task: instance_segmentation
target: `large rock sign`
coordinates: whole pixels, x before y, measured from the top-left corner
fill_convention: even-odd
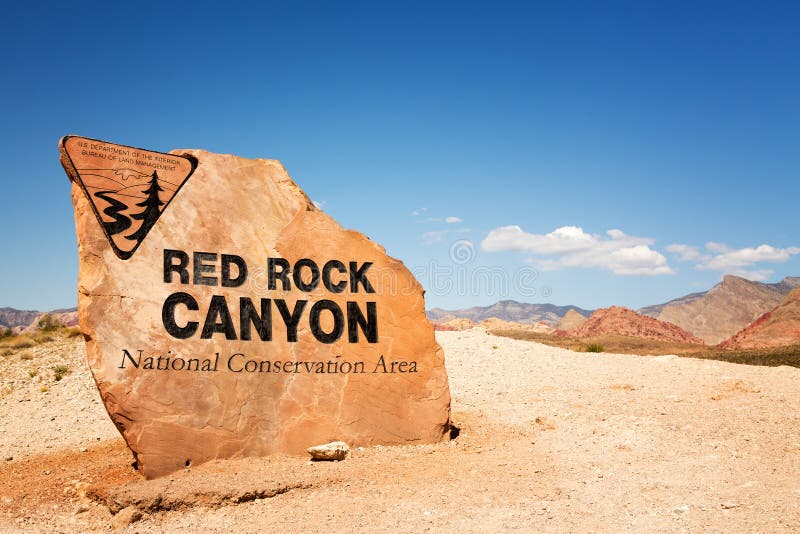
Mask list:
[[[89,363],[106,408],[136,458],[139,469],[149,479],[215,458],[264,455],[278,452],[302,454],[311,446],[340,439],[353,445],[429,443],[445,439],[449,431],[449,390],[443,355],[424,312],[423,290],[407,269],[360,233],[343,229],[331,217],[316,208],[276,160],[253,160],[195,150],[160,153],[69,135],[60,142],[62,164],[71,179],[79,253],[79,323],[86,338]]]

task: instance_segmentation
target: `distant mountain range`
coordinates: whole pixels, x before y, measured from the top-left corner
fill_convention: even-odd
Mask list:
[[[54,310],[47,312],[43,312],[32,310],[20,310],[8,307],[0,308],[0,327],[10,328],[16,332],[24,331],[34,329],[38,323],[39,319],[47,313],[51,314],[61,321],[66,326],[74,326],[77,322],[77,308],[61,309]]]
[[[434,323],[443,323],[458,318],[470,319],[474,324],[490,318],[495,318],[506,321],[530,324],[542,322],[555,327],[563,316],[570,310],[574,310],[580,314],[588,317],[594,310],[586,310],[573,305],[561,306],[546,303],[540,304],[523,303],[512,300],[502,300],[490,306],[478,307],[456,310],[446,310],[438,308],[434,308],[427,311],[428,318]]]
[[[734,275],[726,275],[722,281],[707,291],[688,294],[664,303],[644,307],[638,310],[639,314],[672,324],[710,345],[715,345],[729,338],[749,325],[764,314],[776,308],[794,288],[800,287],[800,277],[788,277],[776,283],[754,282]],[[431,322],[440,323],[462,318],[477,323],[492,318],[521,323],[532,323],[543,322],[556,328],[570,309],[587,318],[594,312],[570,305],[558,306],[551,304],[533,304],[517,302],[512,300],[503,300],[493,305],[456,310],[430,309],[427,313]],[[561,328],[568,325],[572,329],[576,328],[584,321],[573,313]]]
[[[755,349],[800,344],[800,287],[791,291],[777,307],[765,313],[756,320],[730,338],[722,342],[720,346],[724,348],[739,349]]]
[[[780,304],[791,290],[800,285],[800,277],[788,277],[777,283],[764,283],[751,281],[737,276],[726,275],[721,282],[705,292],[690,294],[659,305],[649,306],[638,310],[641,314],[674,324],[702,339],[709,344],[717,344],[735,334],[765,313],[773,309]]]

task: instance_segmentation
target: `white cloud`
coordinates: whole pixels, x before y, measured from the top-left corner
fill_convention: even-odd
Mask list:
[[[614,239],[621,239],[625,237],[625,233],[618,229],[612,229],[607,231],[607,235],[608,235]]]
[[[630,236],[618,229],[613,229],[606,232],[606,237],[599,235],[586,233],[582,228],[574,226],[566,226],[558,228],[547,234],[535,234],[526,232],[518,226],[514,225],[492,229],[481,243],[482,249],[490,252],[501,251],[520,251],[551,258],[532,257],[529,261],[544,270],[553,270],[568,267],[585,267],[606,269],[620,275],[657,275],[674,273],[662,254],[650,248],[655,241],[649,238]]]
[[[727,245],[716,242],[710,241],[705,244],[705,248],[711,252],[716,253],[722,253],[729,252],[731,249]]]
[[[739,276],[756,281],[765,281],[775,272],[769,269],[751,269],[750,267],[760,263],[782,263],[788,261],[793,255],[800,254],[800,248],[796,247],[778,248],[765,244],[754,247],[747,247],[739,249],[734,249],[723,243],[710,241],[705,244],[705,249],[710,253],[702,253],[698,247],[684,244],[672,244],[666,247],[667,251],[676,255],[680,261],[695,262],[695,269],[718,271]]]
[[[483,249],[490,252],[505,251],[521,251],[547,255],[554,254],[561,254],[591,248],[597,241],[595,237],[585,233],[582,228],[571,226],[561,227],[548,234],[534,234],[523,231],[520,226],[513,225],[496,228],[490,231],[481,244]]]
[[[447,236],[452,235],[454,239],[458,235],[470,234],[471,229],[464,227],[451,228],[445,229],[427,231],[421,234],[421,238],[424,244],[429,245],[442,242]]]
[[[607,266],[616,274],[627,275],[650,275],[673,274],[673,270],[668,266],[666,258],[660,253],[644,245],[638,245],[636,246],[623,248],[611,252],[610,256],[611,260]]]
[[[425,216],[429,209],[424,207],[423,208],[419,208],[411,212],[411,216],[414,218],[414,222],[419,224],[430,223],[439,223],[444,222],[450,224],[462,223],[462,219],[455,216],[441,217]]]
[[[440,230],[436,231],[431,231],[425,232],[420,236],[425,244],[432,244],[437,243],[442,241],[449,231],[447,230]]]
[[[703,270],[714,270],[734,273],[734,271],[759,263],[782,263],[787,261],[794,255],[800,253],[800,247],[778,248],[765,244],[754,247],[749,247],[738,249],[733,249],[718,243],[708,243],[705,248],[718,253],[714,255],[705,257],[698,263],[697,268]]]
[[[316,200],[312,200],[312,202],[316,208],[321,209],[322,209],[327,205],[327,201],[322,200],[318,201]]]
[[[699,251],[698,247],[682,244],[671,244],[666,247],[667,251],[678,256],[678,260],[683,262],[701,260],[704,256]]]

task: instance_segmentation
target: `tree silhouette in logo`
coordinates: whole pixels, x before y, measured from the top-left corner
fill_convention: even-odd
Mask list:
[[[160,214],[160,207],[165,204],[159,197],[159,192],[163,191],[158,182],[158,176],[156,171],[154,171],[150,180],[148,188],[143,192],[148,197],[142,202],[135,205],[144,208],[140,213],[130,215],[131,218],[142,221],[142,224],[136,232],[126,237],[126,239],[140,241],[145,237],[157,220]]]

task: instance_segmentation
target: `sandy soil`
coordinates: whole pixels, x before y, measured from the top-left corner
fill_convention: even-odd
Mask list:
[[[733,531],[790,532],[800,530],[800,369],[756,367],[689,358],[576,353],[531,342],[498,337],[476,330],[436,333],[445,350],[453,398],[453,418],[461,434],[450,442],[428,446],[357,449],[341,463],[310,463],[307,458],[278,457],[206,464],[154,481],[145,481],[130,467],[131,457],[105,413],[84,362],[82,343],[64,340],[34,348],[31,361],[12,355],[0,359],[0,531],[117,531],[148,533],[184,529],[215,532],[430,531]],[[56,383],[51,367],[66,362],[72,371]]]

